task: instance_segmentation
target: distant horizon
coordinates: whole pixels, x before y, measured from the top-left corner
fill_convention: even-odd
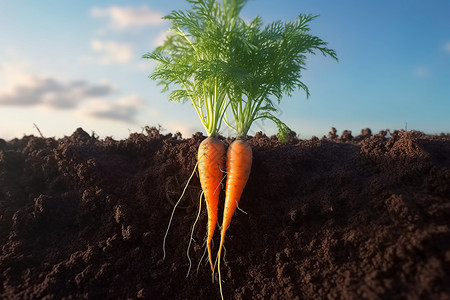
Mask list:
[[[320,135],[313,135],[306,137],[300,135],[302,134],[295,133],[298,140],[309,140],[314,138],[322,139],[324,138],[329,139],[332,128],[337,129],[336,134],[338,139],[342,138],[345,131],[349,131],[353,138],[364,136],[363,131],[369,129],[372,136],[377,135],[386,130],[386,137],[390,137],[392,133],[397,131],[414,132],[419,132],[429,136],[450,135],[450,132],[429,133],[414,129],[404,128],[392,129],[388,128],[377,130],[373,130],[367,127],[360,130],[356,133],[348,129],[343,129],[341,130],[335,127],[331,127],[329,131]],[[111,136],[100,136],[94,131],[90,132],[81,127],[74,129],[71,133],[60,136],[48,136],[37,126],[34,127],[35,133],[31,132],[28,134],[7,139],[0,136],[0,140],[4,140],[8,142],[18,139],[19,140],[27,137],[50,138],[57,140],[72,136],[74,134],[80,129],[87,133],[89,136],[94,137],[101,141],[111,138],[114,140],[119,141],[128,139],[132,134],[146,134],[145,132],[147,128],[143,127],[141,131],[129,132],[129,136],[118,138]],[[188,139],[192,138],[199,133],[206,137],[206,132],[199,131],[192,133],[187,136],[178,131],[170,132],[163,127],[158,128],[158,126],[148,126],[149,129],[154,128],[158,130],[160,134],[165,135],[171,134],[174,136],[178,133],[180,133],[182,139]],[[257,131],[252,134],[248,133],[247,137],[255,137],[259,132],[269,138],[276,137],[276,133],[271,134],[261,131]],[[223,135],[219,133],[220,136],[226,139],[231,139],[236,137],[233,135]]]

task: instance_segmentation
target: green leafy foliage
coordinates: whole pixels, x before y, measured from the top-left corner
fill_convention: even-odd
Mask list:
[[[302,89],[309,96],[309,89],[301,80],[302,72],[306,67],[307,55],[319,53],[337,59],[335,51],[327,47],[327,43],[310,33],[309,23],[318,16],[301,14],[293,21],[285,23],[278,21],[264,27],[261,18],[257,17],[247,24],[239,15],[247,0],[241,0],[188,0],[192,5],[191,11],[174,11],[165,18],[172,22],[170,33],[163,45],[142,57],[157,60],[157,65],[150,78],[158,80],[164,91],[171,90],[172,85],[179,88],[172,90],[169,97],[171,101],[182,102],[191,101],[202,123],[209,135],[216,134],[223,120],[230,128],[234,129],[239,137],[245,137],[254,121],[261,119],[268,119],[274,121],[279,130],[278,135],[281,140],[286,139],[290,133],[290,129],[274,115],[278,110],[275,103],[279,104],[284,95],[291,96],[295,90]],[[227,110],[234,116],[234,127],[228,119]]]
[[[230,43],[239,39],[233,38],[234,34],[239,31],[237,23],[241,22],[239,14],[247,0],[226,0],[222,3],[212,0],[187,0],[193,5],[190,11],[174,11],[164,18],[171,21],[172,25],[170,32],[162,46],[158,47],[155,51],[146,54],[142,57],[155,60],[158,64],[149,78],[160,81],[158,83],[163,86],[163,91],[171,90],[171,86],[177,86],[182,88],[171,91],[169,99],[176,102],[185,102],[190,100],[208,134],[213,136],[219,130],[222,118],[227,106],[227,87],[224,83],[226,65],[230,59],[232,47]]]
[[[233,83],[230,96],[231,109],[236,123],[236,129],[238,136],[245,136],[253,122],[258,119],[269,119],[275,122],[279,130],[278,136],[283,139],[288,136],[289,128],[277,118],[273,114],[278,111],[273,102],[274,96],[279,104],[284,95],[291,96],[296,89],[303,89],[309,97],[309,91],[306,85],[301,81],[302,73],[306,66],[307,54],[315,54],[319,52],[337,60],[337,56],[334,50],[327,48],[327,43],[317,37],[310,34],[309,22],[313,20],[316,16],[300,14],[296,20],[286,23],[280,21],[274,22],[264,27],[259,17],[255,18],[250,24],[244,24],[240,37],[246,40],[245,44],[234,43],[233,53],[229,62],[228,70],[229,80]]]

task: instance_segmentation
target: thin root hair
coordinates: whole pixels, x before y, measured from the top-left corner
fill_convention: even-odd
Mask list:
[[[248,215],[248,213],[244,211],[244,210],[240,208],[237,201],[235,200],[237,207],[237,209],[240,209],[238,210],[244,213],[244,214]]]
[[[225,264],[226,261],[225,259],[226,255],[226,248],[224,244],[223,246],[224,254],[222,259]]]
[[[215,194],[217,190],[219,187],[220,186],[221,186],[223,190],[224,186],[223,185],[223,181],[226,177],[226,176],[225,174],[215,189],[213,194]]]
[[[183,197],[190,182],[197,168],[198,162],[198,160],[194,167],[194,170],[190,176],[186,184],[180,197],[174,206],[173,210],[172,211],[171,216],[169,220],[169,223],[166,230],[163,240],[163,260],[165,259],[166,255],[165,247],[166,241],[166,240],[170,227],[176,209]]]
[[[222,300],[224,299],[223,295],[222,286],[222,281],[221,276],[220,265],[219,263],[218,270],[218,274],[219,287],[221,298]],[[222,245],[222,246],[224,250],[224,254],[222,260],[223,258],[224,263],[226,262],[225,259],[226,253],[226,249],[224,245]],[[218,259],[217,259],[218,257],[216,256],[216,263]]]
[[[207,247],[205,247],[206,243],[206,236],[207,238],[206,234],[205,237],[204,242],[202,247],[204,247],[204,250],[202,255],[199,261],[197,268],[197,273],[198,273],[200,266],[203,260],[204,259],[207,252]],[[208,262],[206,259],[206,263]]]
[[[218,165],[219,169],[222,173],[227,174],[226,167],[225,170],[222,170],[220,167],[220,165]]]
[[[191,269],[192,263],[192,262],[189,255],[189,251],[192,241],[196,242],[195,241],[193,238],[193,235],[196,224],[199,219],[199,218],[201,211],[202,199],[204,192],[203,194],[203,190],[201,194],[200,193],[199,204],[199,208],[197,216],[193,224],[190,236],[189,242],[186,253],[189,261],[189,267],[186,275],[186,279],[188,277]]]

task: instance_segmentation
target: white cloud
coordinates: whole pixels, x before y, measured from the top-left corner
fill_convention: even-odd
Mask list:
[[[135,66],[136,70],[148,72],[154,69],[156,65],[156,62],[152,60],[147,60],[135,64]]]
[[[448,42],[444,45],[444,50],[449,53],[450,53],[450,41]]]
[[[111,6],[104,8],[95,7],[91,9],[91,15],[98,18],[105,18],[109,19],[109,26],[116,30],[124,30],[133,28],[136,29],[143,28],[148,26],[159,25],[163,23],[163,15],[158,12],[151,10],[147,5],[143,5],[138,7],[126,6]]]
[[[10,93],[14,93],[14,87],[19,83],[23,85],[32,85],[34,81],[33,76],[27,70],[30,66],[27,64],[22,64],[18,62],[14,61],[14,63],[2,64],[0,66],[0,81],[3,87],[0,91],[0,94]]]
[[[108,84],[92,84],[83,80],[78,80],[67,82],[63,82],[51,77],[43,76],[21,75],[11,84],[0,91],[0,105],[7,106],[35,106],[39,105],[59,109],[69,109],[74,108],[82,101],[86,99],[108,96],[114,92],[114,88]]]
[[[91,118],[102,119],[117,121],[122,121],[128,123],[134,123],[136,122],[135,118],[145,105],[145,100],[138,96],[133,95],[124,97],[114,102],[103,100],[101,99],[89,101],[82,109],[82,114],[91,117]]]
[[[111,41],[105,42],[97,40],[93,40],[91,43],[91,47],[94,51],[99,52],[102,56],[95,58],[84,58],[85,61],[92,61],[97,62],[101,64],[124,63],[130,62],[133,58],[133,48],[130,44],[119,43]]]

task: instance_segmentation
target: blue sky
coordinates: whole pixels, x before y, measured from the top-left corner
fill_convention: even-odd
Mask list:
[[[2,2],[0,15],[0,138],[10,139],[28,134],[39,135],[34,124],[48,137],[69,135],[78,127],[102,137],[111,136],[116,139],[126,138],[130,132],[141,132],[144,126],[162,126],[168,132],[180,131],[184,137],[203,130],[191,105],[168,103],[168,93],[161,93],[155,82],[147,78],[154,66],[152,62],[141,59],[142,54],[152,50],[160,43],[169,24],[160,18],[174,9],[185,9],[190,6],[183,0],[157,1],[92,1],[21,0]],[[303,138],[326,135],[333,125],[339,133],[348,128],[355,136],[366,126],[376,132],[383,129],[413,129],[432,134],[450,131],[450,6],[449,0],[388,0],[372,1],[350,0],[254,0],[248,2],[242,13],[243,18],[250,20],[259,14],[266,23],[278,20],[291,21],[300,13],[321,15],[310,24],[313,33],[329,43],[329,47],[337,51],[339,63],[323,55],[309,56],[302,80],[310,88],[311,96],[308,100],[303,91],[282,99],[279,117]],[[274,125],[267,121],[254,124],[249,134],[262,130],[269,134],[275,134]],[[230,131],[224,130],[223,135],[230,135]]]

